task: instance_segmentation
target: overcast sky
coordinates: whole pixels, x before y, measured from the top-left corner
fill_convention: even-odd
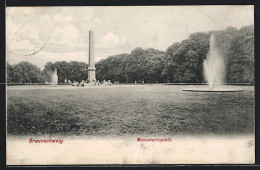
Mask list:
[[[43,69],[47,61],[82,61],[88,64],[88,32],[91,28],[94,32],[95,42],[95,60],[98,61],[111,55],[123,53],[129,53],[136,47],[149,48],[153,48],[165,51],[169,46],[175,42],[179,42],[184,39],[188,38],[190,33],[199,32],[205,32],[213,30],[222,30],[229,26],[238,28],[249,25],[254,24],[254,11],[253,6],[157,6],[119,7],[6,7],[6,27],[7,61],[11,64],[15,64],[21,61],[28,61]],[[33,55],[29,54],[40,51]],[[39,51],[43,46],[43,50]]]

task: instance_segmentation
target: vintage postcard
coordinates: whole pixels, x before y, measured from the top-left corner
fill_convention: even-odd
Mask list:
[[[22,7],[6,7],[6,98],[7,104],[6,117],[7,121],[6,134],[6,155],[7,165],[58,165],[161,164],[255,164],[255,90],[254,59],[254,5],[205,5],[203,6],[66,6]]]

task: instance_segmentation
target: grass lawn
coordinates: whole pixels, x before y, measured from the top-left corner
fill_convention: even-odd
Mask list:
[[[198,92],[183,92],[182,89],[189,86],[173,85],[118,85],[109,87],[75,87],[67,88],[63,87],[41,88],[7,87],[7,130],[8,135],[95,135],[103,136],[104,135],[130,135],[135,134],[152,135],[206,134],[243,134],[254,133],[255,104],[254,99],[254,87],[249,87],[245,86],[241,87],[244,91],[240,92],[219,93],[219,92],[210,93]]]

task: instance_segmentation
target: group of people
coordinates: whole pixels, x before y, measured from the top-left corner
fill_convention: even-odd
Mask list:
[[[96,85],[95,86],[99,85],[112,86],[112,82],[110,80],[106,81],[104,79],[102,83],[100,83],[99,80],[93,80],[92,85]],[[84,86],[88,84],[89,82],[90,84],[89,80],[86,81],[82,80],[80,83],[74,80],[74,83],[73,81],[72,86]]]

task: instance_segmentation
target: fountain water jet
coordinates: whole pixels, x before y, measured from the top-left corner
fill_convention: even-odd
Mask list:
[[[223,84],[224,80],[225,70],[225,66],[223,57],[217,52],[215,45],[215,39],[214,35],[211,35],[210,40],[210,50],[207,56],[206,61],[204,58],[203,64],[204,72],[204,76],[209,85],[210,88],[212,89],[214,85],[220,84],[219,85]]]
[[[51,76],[51,80],[50,84],[55,85],[59,84],[58,83],[58,79],[57,70],[55,67],[55,71],[54,71]]]
[[[218,52],[216,48],[214,35],[211,35],[210,38],[210,49],[206,59],[204,59],[203,64],[203,69],[204,77],[208,84],[208,87],[192,89],[183,89],[183,91],[188,91],[215,92],[228,92],[241,91],[241,89],[237,89],[231,88],[228,86],[224,85],[225,73],[225,66],[224,59]]]

